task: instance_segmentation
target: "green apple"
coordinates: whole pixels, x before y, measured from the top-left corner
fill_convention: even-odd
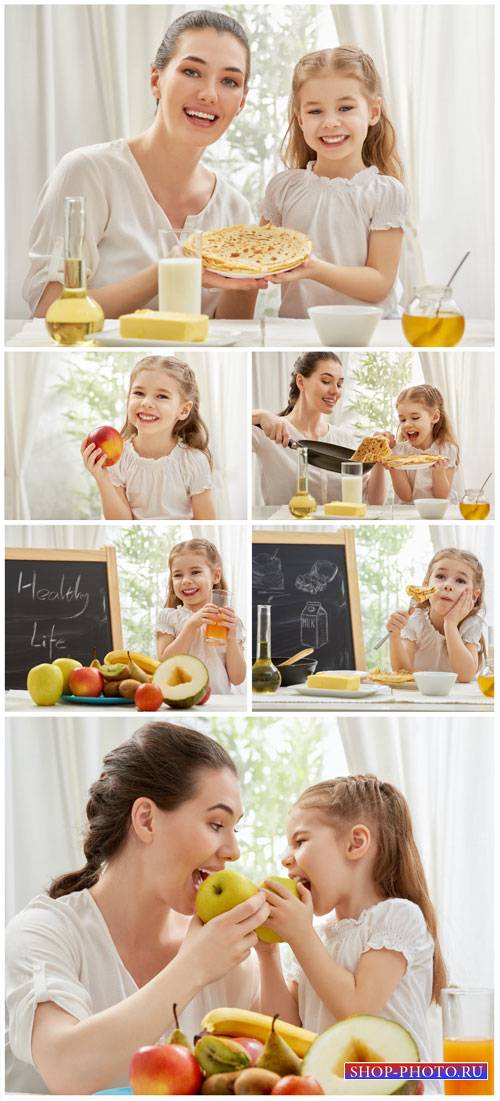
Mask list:
[[[204,924],[220,914],[227,912],[257,893],[258,889],[248,878],[232,870],[222,870],[211,874],[202,882],[197,891],[195,909],[200,919]]]
[[[62,694],[64,682],[63,674],[60,668],[52,664],[47,663],[43,663],[34,667],[29,671],[27,679],[27,689],[33,700],[38,706],[50,706],[56,703]]]
[[[55,659],[52,663],[52,665],[56,666],[61,670],[63,677],[63,692],[64,694],[68,693],[68,682],[70,674],[74,668],[82,668],[82,663],[74,659],[67,657],[62,657]]]
[[[261,888],[265,887],[266,881],[275,882],[288,889],[297,899],[299,895],[297,884],[295,880],[288,877],[273,875],[259,885]],[[267,943],[274,943],[283,942],[283,938],[278,934],[264,925],[257,928],[255,931],[260,940]]]

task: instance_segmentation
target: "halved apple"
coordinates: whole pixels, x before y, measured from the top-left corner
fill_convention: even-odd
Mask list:
[[[420,1057],[417,1045],[410,1033],[399,1024],[382,1017],[367,1015],[355,1015],[339,1021],[317,1037],[304,1057],[302,1073],[316,1078],[327,1095],[371,1095],[416,1094],[421,1084],[416,1080],[399,1081],[390,1079],[370,1080],[366,1078],[344,1079],[344,1063],[349,1062],[392,1062],[405,1064],[418,1062]]]
[[[165,701],[172,708],[187,709],[201,702],[206,693],[209,686],[209,675],[206,666],[196,657],[186,654],[177,654],[164,660],[155,671],[153,677],[153,683],[160,687]]]

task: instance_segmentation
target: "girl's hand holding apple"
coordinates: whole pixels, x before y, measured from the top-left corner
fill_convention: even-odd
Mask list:
[[[271,909],[262,890],[255,894],[230,910],[203,924],[197,915],[192,918],[187,934],[179,951],[178,958],[190,957],[198,975],[203,977],[204,984],[216,981],[224,976],[228,971],[242,962],[248,957],[252,948],[256,946],[258,939],[255,933],[255,929],[266,922]]]
[[[269,916],[266,925],[290,944],[294,941],[300,942],[312,931],[313,909],[311,893],[301,882],[297,882],[298,898],[286,887],[275,880],[265,881],[266,893],[266,898],[269,905]]]
[[[411,614],[402,609],[400,609],[390,615],[386,625],[387,631],[391,634],[399,634],[403,630],[407,623]]]
[[[107,457],[105,453],[92,442],[89,443],[89,439],[87,436],[83,441],[80,449],[85,467],[90,474],[95,478],[96,482],[105,482],[108,477],[105,467],[107,462]]]

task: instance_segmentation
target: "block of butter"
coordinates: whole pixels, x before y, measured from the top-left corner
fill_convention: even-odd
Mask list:
[[[367,512],[367,507],[365,503],[359,504],[348,502],[333,501],[324,505],[324,514],[327,516],[362,518],[366,516]]]
[[[129,338],[191,342],[205,341],[208,336],[208,325],[209,319],[207,315],[192,315],[143,309],[120,317],[120,337]]]
[[[312,674],[307,677],[307,687],[314,688],[355,691],[359,690],[361,682],[361,675],[352,673],[346,674],[324,671],[323,672]]]

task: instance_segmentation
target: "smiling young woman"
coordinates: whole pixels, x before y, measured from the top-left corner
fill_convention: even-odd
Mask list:
[[[86,861],[82,868],[55,878],[47,892],[36,897],[11,921],[6,933],[6,979],[8,1034],[6,1076],[9,1092],[89,1093],[126,1083],[131,1055],[142,1045],[154,1043],[173,1028],[172,1005],[177,1002],[182,1027],[192,1038],[206,1012],[223,1004],[251,1008],[255,995],[253,961],[248,957],[257,940],[254,929],[266,919],[269,909],[262,892],[203,926],[194,914],[196,891],[205,874],[219,870],[240,855],[234,828],[243,811],[235,764],[219,743],[194,730],[162,722],[148,723],[105,757],[101,774],[90,788],[83,848]]]
[[[60,292],[62,279],[62,244],[64,196],[85,195],[87,210],[85,245],[89,288],[108,318],[156,304],[157,286],[158,233],[160,229],[208,229],[253,221],[247,200],[228,182],[201,163],[204,150],[220,138],[245,105],[250,71],[250,47],[244,30],[233,18],[215,11],[191,11],[179,17],[169,26],[151,68],[150,86],[156,105],[154,120],[146,131],[131,139],[122,138],[66,153],[41,192],[30,239],[30,267],[22,292],[34,315],[42,317]],[[203,311],[216,316],[250,316],[253,308],[255,281],[235,284],[221,276],[204,273]]]

